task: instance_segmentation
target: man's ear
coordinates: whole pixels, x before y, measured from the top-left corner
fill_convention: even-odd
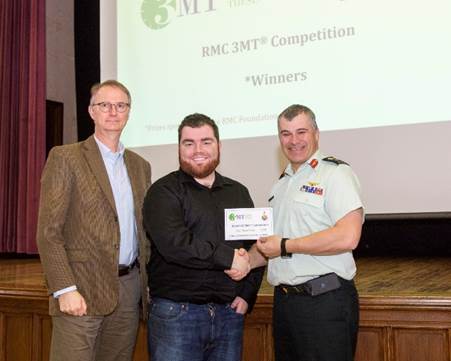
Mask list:
[[[90,115],[93,120],[93,108],[90,104],[88,107],[88,112]]]

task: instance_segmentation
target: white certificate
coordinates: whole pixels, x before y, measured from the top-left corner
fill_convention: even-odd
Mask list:
[[[225,209],[225,240],[255,240],[260,237],[272,235],[274,234],[273,227],[273,217],[272,208],[268,207],[266,208],[247,208]]]

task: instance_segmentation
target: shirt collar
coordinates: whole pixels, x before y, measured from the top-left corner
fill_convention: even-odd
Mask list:
[[[103,143],[94,135],[94,138],[98,146],[100,151],[103,158],[109,159],[116,160],[122,157],[125,151],[125,149],[124,145],[120,142],[119,141],[118,147],[118,151],[114,152]]]

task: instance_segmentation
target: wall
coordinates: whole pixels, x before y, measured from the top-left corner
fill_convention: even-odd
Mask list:
[[[47,82],[46,86],[47,94],[47,99],[64,103],[64,122],[63,143],[71,143],[77,141],[76,112],[75,75],[74,34],[74,19],[73,21],[74,7],[73,0],[46,0],[46,35],[47,75]]]

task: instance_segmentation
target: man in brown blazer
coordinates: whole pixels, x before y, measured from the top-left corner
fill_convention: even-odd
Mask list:
[[[125,149],[118,139],[128,120],[131,102],[130,93],[124,85],[113,79],[93,86],[88,111],[95,124],[95,134],[82,142],[52,148],[42,175],[37,241],[49,293],[49,310],[52,317],[53,328],[50,360],[131,360],[133,353],[139,323],[140,301],[142,305],[142,314],[146,316],[147,296],[147,277],[144,268],[150,257],[149,244],[142,226],[141,208],[145,193],[150,184],[150,164],[137,154]]]

